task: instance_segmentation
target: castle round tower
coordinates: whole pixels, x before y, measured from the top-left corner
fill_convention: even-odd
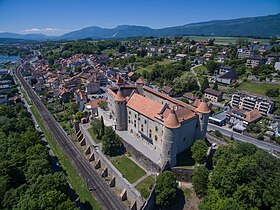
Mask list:
[[[161,166],[164,168],[169,168],[175,165],[176,165],[177,145],[178,137],[179,133],[179,129],[181,125],[175,112],[174,108],[173,108],[168,116],[164,121],[163,140],[162,144],[161,161]]]
[[[122,131],[127,130],[127,114],[126,99],[123,94],[121,88],[119,88],[116,97],[114,99],[115,103],[116,119],[116,130],[118,130]]]
[[[143,90],[144,82],[142,78],[138,78],[136,81],[135,85],[136,83],[136,87],[137,91],[140,95],[143,95]]]
[[[196,110],[197,113],[199,117],[199,129],[197,137],[197,139],[204,139],[206,135],[208,124],[210,114],[211,110],[210,110],[208,105],[206,101],[204,99],[199,105]]]

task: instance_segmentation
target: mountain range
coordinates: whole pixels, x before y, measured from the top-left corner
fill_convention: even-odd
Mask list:
[[[0,34],[0,38],[13,38],[18,39],[41,40],[65,40],[82,39],[91,38],[95,39],[108,38],[115,38],[138,37],[151,36],[160,37],[165,36],[188,35],[229,36],[250,36],[263,37],[280,36],[280,13],[278,14],[265,16],[224,20],[217,20],[188,24],[180,26],[169,27],[158,29],[153,29],[145,26],[127,25],[121,25],[111,29],[94,26],[85,28],[67,33],[61,36],[49,36],[42,34],[21,34],[5,32]]]

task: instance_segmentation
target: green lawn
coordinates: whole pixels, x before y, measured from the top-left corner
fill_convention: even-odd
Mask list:
[[[248,81],[242,83],[234,90],[242,90],[251,92],[263,95],[265,95],[266,91],[269,89],[278,88],[280,91],[280,85],[278,84],[270,84],[260,83],[256,83]]]
[[[154,183],[155,183],[155,179],[153,177],[149,176],[143,180],[138,184],[134,187],[142,194],[140,195],[147,199],[149,197],[150,193],[151,190]]]
[[[112,163],[123,176],[125,178],[131,183],[133,183],[140,178],[145,175],[145,171],[142,169],[130,159],[124,155],[120,156],[110,158],[110,159]]]
[[[143,71],[151,72],[152,71],[154,66],[156,65],[154,64],[150,64],[152,65],[149,65],[145,67],[139,68],[140,69],[136,70],[136,73],[142,74]],[[161,61],[156,62],[160,65],[167,65],[173,62],[169,59],[165,59]]]
[[[89,128],[88,131],[94,141],[94,142],[98,144],[102,142],[102,141],[97,139],[96,136],[96,135],[93,130],[93,128]]]
[[[205,75],[205,77],[208,73],[207,68],[205,66],[201,65],[202,66],[198,66],[194,68],[194,72],[195,72],[199,75]]]
[[[61,164],[63,168],[66,172],[66,176],[69,181],[77,194],[84,209],[93,209],[100,210],[102,209],[100,205],[97,201],[89,191],[85,183],[75,170],[73,166],[57,143],[53,138],[46,126],[42,118],[37,109],[33,106],[32,105],[31,110],[35,118],[43,132],[51,148]],[[25,100],[26,99],[28,99],[24,93]]]

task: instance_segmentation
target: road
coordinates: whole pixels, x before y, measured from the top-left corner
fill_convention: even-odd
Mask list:
[[[216,130],[220,131],[223,135],[229,137],[233,137],[235,141],[236,140],[243,142],[247,142],[253,144],[262,149],[267,151],[271,152],[275,151],[280,152],[280,146],[276,145],[266,142],[255,139],[255,138],[240,134],[233,131],[228,130],[222,127],[208,123],[208,131],[211,130]]]
[[[25,80],[22,76],[20,72],[22,68],[20,65],[15,72],[15,76],[17,77],[21,84],[27,92],[31,100],[39,111],[49,130],[56,141],[70,161],[75,169],[80,175],[87,184],[89,189],[93,189],[92,193],[98,201],[102,207],[102,209],[111,210],[123,210],[127,208],[115,194],[110,190],[109,186],[105,183],[101,177],[97,172],[87,160],[75,145],[67,136],[64,131],[37,96],[29,84]]]
[[[203,64],[199,64],[197,65],[196,65],[192,67],[191,67],[190,71],[194,74],[197,81],[197,83],[199,87],[199,89],[201,89],[201,85],[198,79],[197,73],[194,71],[194,67],[195,68],[202,65]]]

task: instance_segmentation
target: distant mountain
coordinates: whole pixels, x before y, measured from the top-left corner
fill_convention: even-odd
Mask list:
[[[2,32],[4,33],[0,33],[0,38],[11,38],[16,39],[33,40],[46,40],[52,38],[44,34],[24,34],[26,35],[21,34],[6,32]]]
[[[41,34],[30,34],[24,35],[12,33],[0,33],[0,38],[8,38],[27,39],[36,40],[59,39],[65,39],[69,40],[73,39],[100,38],[117,38],[149,36],[164,36],[187,35],[201,35],[224,36],[250,36],[263,37],[280,36],[280,12],[279,14],[257,17],[243,18],[228,20],[218,20],[203,22],[188,24],[181,26],[170,27],[159,29],[153,29],[145,26],[125,25],[121,25],[111,29],[94,26],[85,28],[67,33],[59,37],[51,37]]]
[[[127,25],[121,25],[112,29],[102,28],[94,26],[85,28],[77,31],[70,32],[65,34],[60,37],[62,39],[75,39],[94,38],[121,38],[126,37],[145,36],[149,36],[154,33],[154,29],[152,29],[148,27],[141,26]]]

